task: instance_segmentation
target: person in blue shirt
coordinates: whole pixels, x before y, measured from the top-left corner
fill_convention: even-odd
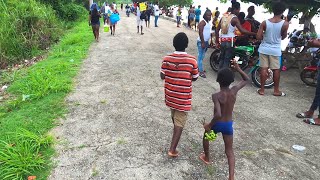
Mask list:
[[[195,19],[195,29],[197,32],[197,24],[199,24],[200,20],[201,12],[200,7],[201,9],[201,5],[199,5],[197,9],[195,11],[196,18]]]

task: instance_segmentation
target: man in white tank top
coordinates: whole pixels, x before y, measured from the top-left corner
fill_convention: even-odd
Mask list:
[[[210,10],[207,10],[203,16],[203,19],[205,19],[201,21],[198,26],[199,30],[199,36],[197,41],[198,53],[198,62],[199,72],[201,77],[206,78],[205,72],[204,71],[202,62],[205,56],[205,54],[209,45],[209,41],[211,37],[211,30],[212,26],[210,22],[211,21],[211,17],[212,15]]]
[[[257,35],[257,39],[262,41],[259,48],[259,57],[261,70],[260,72],[261,88],[257,90],[259,95],[264,95],[265,90],[264,85],[268,75],[268,68],[270,68],[273,72],[274,89],[273,96],[285,96],[286,94],[279,90],[280,74],[280,70],[282,62],[281,58],[282,54],[281,49],[281,41],[287,37],[287,31],[289,26],[288,22],[282,19],[283,13],[286,9],[285,5],[281,2],[273,3],[272,10],[275,16],[272,18],[262,22],[258,31]]]
[[[225,18],[221,18],[221,19],[217,28],[216,29],[216,43],[218,48],[220,45],[219,69],[227,68],[230,66],[230,62],[234,57],[234,51],[235,31],[237,26],[238,30],[243,34],[256,36],[256,33],[250,32],[243,28],[237,16],[239,14],[240,10],[240,3],[238,2],[232,2],[231,13],[225,16],[231,16],[229,22],[223,22]],[[224,33],[224,28],[228,28],[226,33],[225,31]],[[220,29],[221,31],[221,37],[220,34]]]

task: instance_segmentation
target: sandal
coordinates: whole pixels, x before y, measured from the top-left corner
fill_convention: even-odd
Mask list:
[[[303,122],[307,123],[307,124],[320,126],[320,124],[318,124],[314,121],[316,120],[312,118],[307,118],[309,119],[304,119]]]
[[[299,118],[310,118],[313,116],[305,116],[307,115],[303,112],[301,113],[296,114],[296,117]]]
[[[273,94],[273,96],[276,96],[283,97],[287,95],[283,92],[280,92],[280,94]]]
[[[257,89],[257,93],[262,96],[265,94],[261,92],[260,93],[260,89]]]

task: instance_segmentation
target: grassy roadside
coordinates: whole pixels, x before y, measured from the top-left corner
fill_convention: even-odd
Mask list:
[[[77,73],[83,60],[87,55],[89,46],[93,41],[93,36],[86,20],[75,24],[73,28],[69,30],[57,45],[55,45],[49,53],[46,59],[27,69],[23,69],[6,76],[12,83],[8,90],[10,96],[9,100],[0,106],[0,179],[27,179],[28,176],[37,176],[37,179],[46,179],[50,171],[51,164],[49,159],[54,152],[51,146],[53,142],[53,138],[47,135],[48,131],[55,126],[55,120],[67,112],[64,99],[68,93],[72,90],[73,84],[73,79]]]

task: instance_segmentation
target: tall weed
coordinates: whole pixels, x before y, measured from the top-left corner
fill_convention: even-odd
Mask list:
[[[0,67],[4,67],[10,64],[17,63],[19,60],[32,57],[33,55],[38,54],[40,50],[46,49],[52,43],[58,40],[62,33],[61,24],[56,17],[54,11],[49,7],[34,0],[26,0],[22,1],[16,0],[0,0],[0,63]]]
[[[42,136],[31,132],[24,129],[20,129],[16,132],[7,134],[8,136],[7,140],[3,141],[4,140],[0,141],[0,179],[8,180],[21,179],[26,179],[26,175],[33,175],[32,173],[43,168],[46,164],[46,160],[42,154],[42,150],[50,146],[53,142],[53,138],[49,136]]]

